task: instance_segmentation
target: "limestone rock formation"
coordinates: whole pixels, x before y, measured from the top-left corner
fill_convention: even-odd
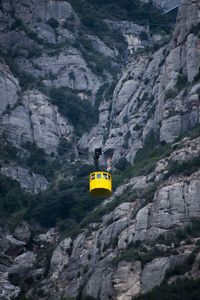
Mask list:
[[[30,171],[12,162],[1,162],[0,172],[1,174],[11,178],[19,182],[20,186],[24,189],[33,193],[38,193],[39,191],[43,191],[47,189],[48,185],[48,181],[42,176],[38,174],[33,174],[35,173],[30,174]]]
[[[16,146],[19,146],[27,143],[28,142],[35,143],[38,147],[42,148],[49,154],[53,152],[56,153],[60,138],[66,139],[70,141],[73,135],[73,129],[70,125],[68,121],[62,117],[58,111],[57,107],[50,104],[46,96],[40,92],[36,90],[28,91],[23,95],[21,100],[16,107],[9,114],[5,114],[0,121],[2,130],[6,136],[8,141]]]
[[[3,45],[0,72],[1,107],[0,112],[0,131],[3,148],[15,147],[16,155],[14,159],[1,157],[1,174],[18,181],[23,189],[36,193],[46,190],[49,184],[45,178],[17,161],[30,155],[25,143],[42,148],[51,162],[64,161],[61,170],[56,169],[52,182],[53,199],[47,194],[56,208],[58,192],[62,194],[63,206],[59,207],[58,228],[44,228],[36,222],[29,224],[21,220],[17,213],[12,216],[15,222],[4,225],[6,229],[0,227],[0,297],[7,300],[16,299],[22,289],[28,299],[48,300],[89,296],[97,299],[130,300],[140,294],[147,292],[164,281],[170,283],[177,279],[172,269],[184,265],[179,277],[200,278],[199,267],[199,232],[196,228],[200,215],[200,173],[199,168],[200,140],[198,131],[189,137],[188,132],[200,124],[199,108],[200,84],[199,18],[200,12],[199,0],[186,0],[180,8],[173,33],[152,32],[148,26],[138,25],[130,21],[102,20],[112,33],[117,31],[120,35],[117,40],[93,32],[84,24],[84,20],[67,1],[10,1],[2,0],[0,4],[1,29],[0,36]],[[83,220],[79,207],[73,207],[73,200],[86,200],[74,194],[74,188],[70,184],[76,182],[75,171],[79,164],[85,164],[89,171],[91,159],[87,157],[97,147],[102,147],[112,158],[113,166],[122,158],[137,167],[116,173],[116,180],[120,181],[112,196],[92,211]],[[59,90],[66,89],[78,97],[81,105],[87,99],[92,106],[96,119],[86,132],[78,134],[62,110],[56,106],[49,92],[52,87]],[[59,218],[68,203],[74,213],[80,213],[78,221],[65,224]],[[150,168],[137,166],[138,152],[141,156],[139,163],[149,163],[141,150],[150,152]],[[60,154],[58,150],[61,141],[70,144],[71,154]],[[166,10],[179,1],[155,1]],[[69,227],[75,227],[76,231],[69,235]],[[67,183],[71,189],[69,194],[65,191]],[[63,226],[63,233],[58,231]]]

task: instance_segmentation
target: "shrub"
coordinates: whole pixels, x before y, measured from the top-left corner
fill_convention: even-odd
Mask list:
[[[199,169],[200,163],[200,158],[198,157],[195,158],[188,161],[178,162],[179,161],[174,161],[170,163],[168,168],[168,172],[165,177],[167,178],[172,175],[175,175],[182,174],[186,176],[190,176],[193,173]]]
[[[140,262],[144,265],[149,262],[158,257],[167,255],[166,254],[165,251],[157,247],[156,246],[149,250],[145,247],[140,244],[138,247],[135,247],[135,245],[130,244],[127,249],[121,252],[121,254],[113,259],[113,265],[117,266],[119,262],[123,260],[128,261],[137,261],[135,260],[142,261]]]
[[[200,30],[200,25],[198,22],[198,25],[194,26],[193,24],[192,26],[191,33],[192,33],[197,36]]]
[[[179,90],[177,91],[181,91],[184,87],[185,89],[185,87],[187,83],[188,82],[187,77],[186,75],[179,74],[177,78],[177,81],[175,87]]]
[[[14,31],[15,30],[19,28],[22,28],[23,27],[23,23],[21,19],[16,18],[13,24],[12,24],[10,29]]]
[[[0,141],[0,158],[3,159],[8,159],[12,160],[17,159],[17,155],[18,151],[15,147],[9,144],[5,145]]]
[[[167,271],[165,277],[165,281],[167,281],[170,277],[175,276],[177,276],[185,274],[185,273],[190,271],[194,262],[195,258],[195,257],[194,253],[192,253],[183,261],[185,262],[175,264],[175,266],[171,269]]]
[[[60,113],[67,117],[74,127],[76,131],[76,132],[79,136],[84,132],[89,130],[94,124],[97,120],[97,116],[95,111],[91,103],[87,100],[82,100],[71,90],[68,88],[62,87],[60,88],[52,88],[49,93],[50,98],[52,103],[58,106]]]
[[[200,80],[200,67],[199,70],[197,74],[194,78],[195,83],[196,82]]]
[[[119,160],[115,165],[116,169],[120,170],[121,171],[125,170],[129,165],[130,167],[130,164],[125,157],[120,158]]]
[[[0,217],[2,218],[7,216],[11,217],[11,214],[21,211],[25,208],[26,208],[31,198],[31,195],[22,191],[19,185],[16,181],[1,175],[0,176]]]
[[[169,99],[174,98],[178,95],[178,93],[176,89],[169,89],[168,91],[167,89],[165,96],[165,100]]]
[[[59,155],[61,155],[61,156],[73,149],[73,146],[71,142],[66,139],[62,138],[60,138],[60,139],[57,150]]]
[[[141,31],[139,37],[140,35],[140,39],[144,41],[147,40],[148,40],[148,35],[145,31]]]
[[[58,28],[59,24],[59,22],[54,18],[50,18],[47,23],[53,28],[55,29]]]

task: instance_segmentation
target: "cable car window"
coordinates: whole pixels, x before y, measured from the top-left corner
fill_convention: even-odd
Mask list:
[[[97,174],[97,177],[98,179],[101,178],[101,174]]]
[[[95,174],[92,174],[91,176],[91,180],[94,180],[95,178]]]
[[[108,179],[108,178],[107,174],[103,173],[103,177],[106,179]]]
[[[108,177],[109,181],[111,178],[111,176],[109,174]]]

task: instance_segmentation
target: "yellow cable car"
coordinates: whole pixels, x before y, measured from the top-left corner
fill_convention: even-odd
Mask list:
[[[97,171],[90,174],[90,192],[92,196],[97,196],[101,197],[110,196],[112,192],[112,177],[110,173],[109,172]]]

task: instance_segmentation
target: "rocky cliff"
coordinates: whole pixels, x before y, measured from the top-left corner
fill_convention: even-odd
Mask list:
[[[86,2],[80,10],[78,2],[54,1],[7,1],[1,0],[1,29],[0,33],[1,41],[0,87],[1,91],[0,126],[1,139],[0,170],[2,181],[2,218],[0,236],[0,291],[1,299],[106,299],[130,300],[149,291],[162,283],[168,284],[184,278],[199,279],[200,200],[199,161],[200,148],[199,127],[200,64],[199,33],[200,6],[199,1],[185,0],[179,10],[174,31],[155,28],[143,22],[111,18],[103,14],[94,18],[86,14],[91,1]],[[85,184],[84,177],[89,172],[90,153],[97,146],[102,147],[107,155],[112,155],[114,170],[115,190],[112,196],[92,210],[96,204],[85,196],[87,192],[80,186]],[[12,201],[16,196],[5,189],[13,185],[18,192],[20,187],[30,193],[20,195],[15,206]],[[17,181],[19,185],[5,180],[5,176]],[[171,22],[163,24],[171,28]],[[50,229],[44,226],[58,226]]]

